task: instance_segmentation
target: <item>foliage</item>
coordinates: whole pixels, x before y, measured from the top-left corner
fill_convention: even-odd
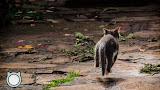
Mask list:
[[[41,58],[38,60],[32,60],[34,59],[38,59],[36,58],[32,58],[32,59],[28,61],[29,63],[38,62],[42,60],[53,59],[51,58],[55,58],[58,57],[54,55],[52,56],[45,56]]]
[[[159,69],[160,65],[160,64],[144,64],[144,67],[140,69],[140,72],[143,73],[151,73],[149,74],[154,73],[159,73],[160,71],[160,67]]]
[[[14,5],[14,3],[10,3],[10,1],[6,1],[8,0],[4,1],[6,0],[2,0],[0,7],[0,22],[1,26],[0,27],[3,26],[8,25],[6,24],[10,23],[10,20],[14,18],[13,17],[17,14],[16,11],[17,11]]]
[[[43,90],[50,90],[51,87],[55,87],[63,83],[68,82],[74,80],[75,77],[80,75],[78,71],[78,73],[73,70],[70,70],[70,71],[67,77],[65,78],[58,79],[51,81],[50,81],[49,85],[42,84],[44,85],[44,86]]]
[[[81,33],[79,32],[75,32],[76,39],[77,37],[80,41],[80,39],[84,40],[88,40],[89,38],[89,36],[85,36]]]
[[[28,53],[32,53],[32,50],[34,49],[31,48],[27,50]]]
[[[33,10],[32,8],[23,8],[22,12],[23,10],[23,13],[27,13]]]
[[[32,18],[32,19],[36,19],[37,20],[41,19],[42,14],[46,14],[46,12],[41,12],[35,11],[31,8],[23,8],[23,10],[22,10],[24,14],[25,14]]]
[[[126,41],[126,37],[122,36],[120,36],[119,41],[120,42]]]
[[[20,5],[28,4],[32,4],[33,5],[30,1],[26,0],[28,1],[21,0],[23,1],[20,1],[20,3],[17,3],[16,0],[2,0],[0,7],[0,12],[1,10],[0,15],[0,20],[1,18],[0,25],[1,23],[3,27],[4,24],[4,26],[8,24],[10,21],[12,19],[16,16],[20,16],[17,11],[21,11],[22,9],[23,15],[27,15],[31,17],[33,17],[31,18],[37,20],[41,19],[41,17],[42,15],[48,13],[44,11],[44,12],[33,11],[33,9],[31,8],[24,8]],[[46,9],[47,7],[47,5],[41,4],[33,4],[36,6],[43,7],[43,9]]]
[[[16,14],[16,10],[13,8],[12,8],[8,10],[7,13],[5,17],[6,21],[10,21],[13,17],[14,19],[14,17]]]
[[[135,39],[136,36],[132,33],[131,33],[126,37],[129,39]]]
[[[107,7],[109,8],[104,8],[103,12],[102,10],[101,13],[107,11],[119,10],[117,9],[119,8]]]
[[[76,44],[72,46],[74,46],[74,50],[70,51],[71,50],[62,49],[61,52],[66,53],[70,56],[79,56],[73,60],[77,60],[81,62],[85,59],[93,59],[94,52],[93,45],[94,47],[94,42],[93,41],[89,39],[89,36],[85,36],[81,33],[80,32],[76,32],[75,34],[76,40]]]
[[[148,42],[157,42],[158,38],[157,37],[153,37],[149,39],[148,38]]]

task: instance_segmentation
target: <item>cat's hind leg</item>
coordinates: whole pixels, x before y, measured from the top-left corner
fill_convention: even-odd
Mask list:
[[[106,64],[105,59],[106,61],[105,51],[103,47],[99,48],[99,58],[101,62],[102,70],[102,75],[104,76],[106,66],[104,65],[106,65],[105,62]]]
[[[111,70],[111,66],[112,67],[114,62],[113,58],[113,54],[109,53],[111,54],[107,55],[107,59],[108,63],[106,70],[107,68],[108,74]]]
[[[94,58],[95,62],[94,66],[97,67],[99,67],[99,48],[97,46],[95,49],[95,53]]]

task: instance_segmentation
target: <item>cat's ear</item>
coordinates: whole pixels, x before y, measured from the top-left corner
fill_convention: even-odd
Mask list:
[[[115,28],[116,33],[117,32],[120,31],[121,26],[120,28],[119,26]]]
[[[109,31],[105,28],[103,28],[104,34],[107,34],[108,32]]]

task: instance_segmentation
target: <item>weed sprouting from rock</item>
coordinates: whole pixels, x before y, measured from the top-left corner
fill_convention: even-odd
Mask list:
[[[77,44],[73,45],[74,49],[74,50],[71,51],[71,50],[62,49],[61,51],[62,53],[66,53],[69,54],[67,55],[71,57],[72,56],[77,56],[77,57],[73,59],[80,62],[82,62],[86,60],[92,60],[94,55],[94,47],[93,49],[94,44],[93,40],[90,40],[89,36],[84,36],[83,34],[79,32],[75,32],[75,39],[76,37],[75,42]]]
[[[140,69],[140,72],[143,73],[155,74],[160,72],[160,64],[144,64],[144,67]]]
[[[51,87],[55,87],[60,85],[60,84],[74,80],[75,77],[80,75],[80,73],[73,70],[70,70],[70,71],[66,78],[55,79],[55,80],[50,81],[48,85],[44,84],[42,85],[44,86],[43,90],[50,90]]]

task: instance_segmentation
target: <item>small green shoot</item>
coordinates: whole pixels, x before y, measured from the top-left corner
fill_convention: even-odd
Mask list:
[[[76,39],[77,38],[82,39],[84,37],[82,33],[78,32],[75,32]]]
[[[34,49],[28,49],[27,51],[28,53],[32,53],[32,50]]]
[[[101,11],[101,13],[107,11],[113,11],[118,10],[118,8],[108,7],[106,9],[105,7],[103,11]]]
[[[51,58],[56,58],[58,56],[45,56],[37,60],[34,60],[32,59],[28,61],[29,63],[38,62],[42,60],[53,59]]]
[[[119,41],[120,42],[126,41],[126,38],[124,36],[120,36]]]
[[[153,37],[149,39],[148,38],[148,42],[157,42],[158,38],[157,37]]]
[[[99,28],[104,28],[106,26],[104,25],[100,25]]]
[[[126,37],[129,39],[135,39],[136,36],[132,33],[131,33]]]
[[[131,42],[130,41],[129,46],[132,47],[132,45],[136,44],[134,43],[136,42]]]

